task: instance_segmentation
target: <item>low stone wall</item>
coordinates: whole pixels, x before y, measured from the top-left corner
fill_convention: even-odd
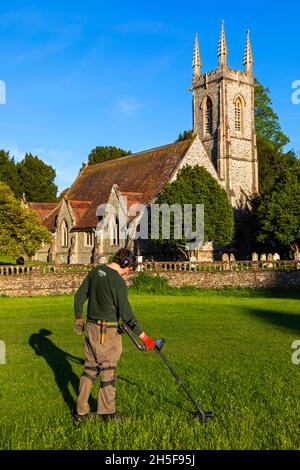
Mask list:
[[[161,276],[166,278],[171,286],[177,288],[187,286],[191,286],[204,289],[235,288],[250,288],[254,289],[263,288],[300,288],[300,271],[265,271],[267,272],[253,271],[249,272],[245,271],[225,271],[213,272],[209,271],[207,272],[194,272],[196,273],[172,272],[160,273]]]
[[[268,271],[264,272],[256,271],[220,271],[214,272],[209,271],[205,272],[165,272],[155,273],[154,275],[166,278],[169,282],[170,286],[177,288],[187,286],[192,286],[205,289],[208,288],[280,288],[300,288],[300,271]],[[41,296],[61,294],[73,294],[77,289],[88,273],[71,273],[35,273],[24,275],[0,276],[0,295],[17,297],[28,296]],[[138,274],[133,274],[126,277],[127,286],[131,286],[132,278]]]
[[[47,274],[35,274],[7,276],[2,276],[0,279],[0,295],[4,295],[16,297],[31,296],[42,296],[60,294],[73,294],[87,275],[86,273],[63,273],[65,274],[57,273],[51,274]]]

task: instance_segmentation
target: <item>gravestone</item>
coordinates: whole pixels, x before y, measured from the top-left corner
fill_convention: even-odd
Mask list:
[[[223,268],[223,270],[229,270],[230,268],[230,256],[226,253],[225,252],[222,256]]]
[[[142,271],[142,265],[141,267],[140,263],[143,263],[143,256],[139,255],[137,257],[137,264],[138,262],[137,270],[138,272]]]
[[[268,264],[268,268],[273,268],[273,263],[274,257],[273,259],[273,254],[268,254],[267,258]]]
[[[257,253],[253,253],[252,256],[252,261],[254,262],[258,262],[259,260],[259,255]]]
[[[195,256],[191,256],[190,259],[190,264],[191,262],[190,268],[193,270],[197,269],[196,268],[196,264],[193,264],[197,262],[197,258]]]

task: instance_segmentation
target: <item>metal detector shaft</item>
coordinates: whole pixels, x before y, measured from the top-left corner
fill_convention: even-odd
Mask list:
[[[130,328],[126,323],[123,323],[121,326],[121,327],[126,333],[139,350],[144,352],[146,349],[146,347],[137,340],[137,339]]]
[[[206,422],[207,416],[207,415],[200,407],[196,400],[192,397],[187,388],[175,371],[165,356],[160,349],[156,347],[155,350],[158,353],[165,363],[175,378],[177,383],[182,386],[182,387],[189,398],[192,401],[200,415],[201,419]]]
[[[191,400],[195,407],[198,413],[197,417],[203,422],[205,422],[215,417],[214,413],[210,412],[204,412],[200,407],[197,401],[192,397],[187,388],[175,371],[171,365],[162,352],[162,349],[165,343],[165,339],[159,339],[155,341],[156,346],[154,350],[158,353],[169,369],[179,385],[181,385],[189,399]],[[146,346],[140,342],[135,336],[133,332],[129,326],[124,322],[121,326],[122,330],[128,335],[137,348],[141,351],[146,351]]]

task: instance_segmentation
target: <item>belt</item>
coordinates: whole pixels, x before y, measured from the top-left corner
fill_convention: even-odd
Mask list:
[[[118,322],[108,322],[104,320],[87,319],[87,322],[99,325],[100,326],[104,324],[106,324],[107,328],[117,328],[119,326]]]

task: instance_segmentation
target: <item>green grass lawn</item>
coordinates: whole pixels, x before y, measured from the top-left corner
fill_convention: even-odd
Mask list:
[[[193,418],[194,409],[156,352],[140,353],[126,336],[123,340],[124,351],[118,369],[117,403],[119,413],[128,417],[124,422],[107,424],[88,422],[76,427],[72,418],[82,366],[84,338],[73,335],[72,297],[68,296],[24,299],[0,298],[0,339],[5,341],[7,349],[7,365],[0,365],[0,449],[128,449],[133,450],[259,449],[300,449],[300,420],[299,379],[300,367],[291,364],[292,342],[300,339],[300,298],[295,295],[269,296],[228,293],[224,296],[214,293],[191,296],[166,296],[129,294],[134,311],[148,334],[154,337],[164,337],[167,341],[164,352],[193,395],[207,411],[215,411],[218,415],[217,419],[204,425]],[[97,391],[96,383],[90,405],[94,410]],[[53,333],[45,338],[38,332],[43,328]],[[36,345],[42,353],[36,354]]]
[[[16,261],[17,257],[12,257],[12,256],[1,253],[0,254],[0,265],[16,265]],[[37,261],[25,260],[25,265],[36,265],[36,264],[40,265],[49,264],[49,263]]]
[[[11,257],[11,256],[0,253],[0,265],[9,265],[16,264],[16,258]]]

